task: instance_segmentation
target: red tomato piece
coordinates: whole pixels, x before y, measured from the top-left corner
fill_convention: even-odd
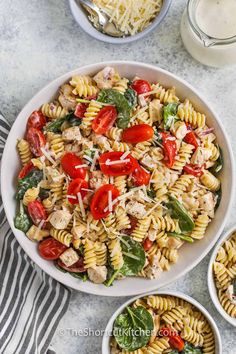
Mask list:
[[[32,127],[30,127],[27,132],[26,137],[26,139],[29,143],[31,152],[32,152],[34,156],[38,157],[43,155],[41,148],[45,146],[46,144],[46,140],[44,135],[39,129]]]
[[[169,343],[171,347],[172,348],[177,350],[178,351],[182,351],[184,348],[185,343],[184,341],[176,331],[170,328],[166,327],[162,327],[159,332],[160,335],[163,336],[168,337],[169,339]]]
[[[19,173],[18,178],[18,179],[22,179],[28,175],[29,173],[34,167],[33,163],[30,161],[24,166],[23,167]]]
[[[152,127],[150,125],[146,124],[140,124],[123,130],[122,136],[122,140],[127,143],[135,144],[141,142],[149,140],[153,137],[154,133],[154,131]]]
[[[105,209],[107,208],[108,210],[108,203],[109,201],[108,196],[110,191],[111,193],[111,200],[113,201],[119,196],[119,192],[117,188],[113,185],[109,184],[106,184],[99,188],[94,195],[91,202],[90,209],[94,219],[97,220],[104,218],[109,215],[110,211]],[[116,204],[116,202],[113,206],[112,204],[112,210],[113,210]]]
[[[84,179],[86,176],[86,167],[82,167],[76,168],[76,166],[79,166],[84,165],[83,161],[74,153],[68,152],[62,157],[61,162],[62,168],[65,173],[69,175],[72,179],[79,178]]]
[[[86,195],[87,193],[87,191],[83,189],[88,189],[88,183],[84,180],[80,178],[76,178],[69,184],[67,192],[67,194],[72,197],[68,197],[68,201],[72,204],[78,204],[79,202],[78,197],[78,193],[81,193],[82,200]]]
[[[132,89],[136,91],[138,95],[149,92],[152,90],[150,83],[148,81],[140,79],[136,79],[138,80],[133,81],[132,86],[131,84]]]
[[[162,141],[164,153],[164,162],[167,167],[170,168],[173,166],[177,153],[177,149],[176,140],[174,137],[167,133],[162,132]]]
[[[147,237],[143,243],[143,248],[146,253],[152,246],[153,244],[153,241],[152,241],[148,238]]]
[[[38,247],[39,253],[41,257],[47,260],[54,260],[58,259],[61,254],[67,249],[67,247],[55,239],[51,237],[48,238],[40,242]]]
[[[196,136],[194,132],[192,131],[189,132],[189,134],[188,132],[184,138],[184,141],[189,144],[193,145],[195,149],[193,150],[196,150],[199,146],[199,144]]]
[[[202,176],[204,167],[206,166],[202,165],[192,164],[188,164],[184,166],[183,170],[188,174],[190,174],[194,176],[198,177]]]
[[[137,186],[148,185],[149,183],[150,177],[150,173],[145,170],[137,163],[137,165],[132,173],[132,178],[135,186]]]
[[[84,103],[80,103],[78,104],[77,104],[74,114],[75,116],[79,118],[83,118],[88,106],[89,105]]]
[[[137,160],[133,158],[130,154],[126,156],[122,161],[121,157],[122,157],[124,153],[122,152],[109,152],[101,155],[99,159],[99,164],[102,172],[107,175],[113,176],[117,176],[128,175],[132,173],[136,167],[137,165]]]
[[[113,106],[105,106],[105,107],[101,109],[93,121],[92,126],[93,131],[98,134],[105,134],[113,125],[117,117],[117,111],[115,107]]]
[[[44,222],[42,226],[43,229],[46,225],[46,223],[47,215],[43,205],[42,204],[39,200],[34,200],[28,204],[28,212],[31,219],[33,223],[37,226],[43,221]]]
[[[73,266],[68,267],[59,259],[57,262],[58,266],[62,268],[68,272],[79,273],[85,272],[87,270],[84,267],[83,258],[80,258],[77,262],[72,265]]]
[[[44,127],[47,121],[46,122],[46,118],[41,111],[33,111],[29,117],[27,123],[27,129],[29,129],[31,127],[36,128],[40,130]]]

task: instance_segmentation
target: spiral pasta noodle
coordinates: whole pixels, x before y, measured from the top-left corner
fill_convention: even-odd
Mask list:
[[[25,140],[23,139],[19,139],[21,140],[18,140],[17,146],[21,161],[23,166],[27,164],[31,159],[32,155],[30,149],[29,143]]]
[[[95,267],[97,262],[96,251],[96,246],[94,242],[88,239],[86,239],[84,243],[84,266],[86,269],[89,268],[93,268]]]
[[[70,83],[74,88],[72,92],[73,92],[74,95],[77,95],[81,97],[85,97],[95,95],[97,92],[97,88],[94,84],[92,80],[89,76],[75,76],[71,79]]]
[[[124,263],[121,246],[119,239],[113,239],[115,240],[111,240],[108,244],[108,247],[110,255],[111,262],[115,270],[120,269],[121,269]]]
[[[51,228],[50,231],[50,235],[58,241],[65,245],[65,246],[69,247],[72,241],[72,234],[71,234],[64,230],[58,230],[54,228]]]
[[[57,103],[45,103],[42,107],[41,109],[43,114],[47,117],[51,119],[57,119],[65,117],[68,113],[68,111]]]

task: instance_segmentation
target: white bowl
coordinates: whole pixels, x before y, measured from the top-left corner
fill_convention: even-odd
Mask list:
[[[232,233],[236,231],[236,226],[233,226],[230,230],[223,234],[219,241],[215,247],[210,259],[208,269],[208,287],[211,298],[217,310],[225,320],[235,327],[236,327],[236,317],[235,319],[228,315],[223,308],[220,302],[217,294],[217,290],[215,284],[213,272],[213,264],[216,258],[218,251],[221,246],[232,234]]]
[[[218,328],[214,320],[209,313],[201,304],[191,297],[180,292],[176,291],[166,291],[162,290],[164,291],[159,291],[150,293],[146,293],[141,296],[137,296],[129,300],[119,307],[114,313],[110,319],[108,323],[104,332],[102,344],[102,354],[110,354],[110,340],[114,322],[118,315],[122,313],[126,307],[132,303],[139,298],[150,295],[168,295],[178,297],[185,300],[196,307],[206,318],[209,322],[213,331],[215,339],[215,354],[222,354],[222,345],[220,333]]]
[[[115,61],[89,65],[68,73],[53,81],[32,98],[19,114],[9,134],[4,151],[2,162],[1,183],[3,203],[9,223],[19,243],[25,251],[37,265],[54,278],[64,284],[74,289],[94,294],[106,296],[128,296],[141,294],[145,291],[151,291],[164,286],[172,282],[189,271],[199,263],[215,244],[225,224],[226,218],[230,209],[233,196],[233,155],[229,144],[229,140],[226,136],[222,125],[216,114],[191,85],[174,75],[166,71],[155,66],[136,62]],[[67,274],[61,272],[51,263],[41,258],[38,254],[36,244],[31,241],[20,231],[15,228],[13,221],[15,215],[16,203],[14,196],[16,191],[16,177],[20,167],[18,155],[16,151],[16,142],[18,138],[24,136],[27,118],[33,110],[38,109],[43,103],[48,102],[52,99],[60,86],[67,81],[72,75],[79,74],[95,74],[107,65],[115,66],[121,75],[132,78],[136,75],[144,78],[152,82],[158,81],[165,86],[175,86],[177,91],[178,96],[182,99],[188,97],[199,110],[204,112],[207,116],[209,125],[214,127],[225,157],[225,165],[221,174],[223,194],[220,205],[216,213],[214,221],[209,226],[204,239],[193,244],[188,244],[184,245],[180,252],[180,257],[178,263],[172,266],[169,272],[163,272],[158,280],[150,280],[135,277],[131,278],[127,278],[121,281],[116,281],[112,287],[108,288],[103,285],[97,285],[90,282],[84,283]]]
[[[97,30],[92,24],[83,10],[81,6],[77,4],[75,0],[69,0],[71,11],[76,21],[83,30],[88,34],[98,40],[114,44],[120,44],[129,43],[137,40],[142,38],[155,29],[164,19],[170,7],[172,0],[164,0],[160,13],[156,17],[148,27],[141,32],[134,35],[120,38],[109,36]]]

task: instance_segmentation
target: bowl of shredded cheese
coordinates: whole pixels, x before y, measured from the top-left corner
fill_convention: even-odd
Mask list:
[[[110,22],[114,23],[118,30],[124,33],[124,36],[120,37],[113,37],[100,31],[98,28],[98,20],[96,15],[92,13],[87,13],[79,3],[77,0],[69,0],[72,13],[75,19],[82,29],[91,36],[99,40],[110,43],[117,44],[128,43],[142,38],[153,30],[162,22],[166,15],[171,4],[171,0],[95,0],[92,1],[98,6],[100,10],[110,18]]]

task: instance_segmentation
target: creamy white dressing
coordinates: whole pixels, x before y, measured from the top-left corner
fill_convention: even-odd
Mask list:
[[[208,35],[216,38],[223,39],[231,37],[236,35],[236,0],[200,0],[197,7],[196,12],[196,20],[201,30]]]

